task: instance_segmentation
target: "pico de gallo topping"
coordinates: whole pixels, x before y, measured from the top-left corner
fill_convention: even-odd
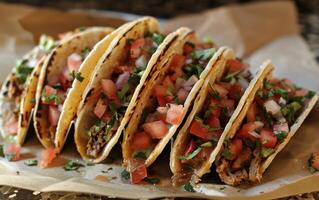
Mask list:
[[[18,131],[18,118],[20,106],[22,92],[23,92],[26,86],[26,82],[28,78],[31,74],[33,70],[37,65],[39,61],[42,57],[46,55],[56,46],[56,42],[50,37],[42,34],[38,47],[33,50],[30,55],[26,58],[21,59],[16,62],[14,75],[9,78],[11,79],[6,82],[7,90],[3,92],[3,95],[8,97],[10,99],[14,99],[15,107],[11,109],[11,113],[7,115],[9,117],[4,120],[4,124],[3,126],[4,130],[4,134],[9,136],[12,135],[16,135]],[[35,102],[30,102],[33,103]]]
[[[87,155],[91,157],[97,157],[106,144],[107,144],[116,132],[125,113],[136,88],[137,87],[150,59],[152,55],[163,41],[165,36],[159,33],[148,33],[143,37],[135,39],[130,38],[126,40],[126,46],[123,50],[127,56],[118,66],[114,68],[113,72],[110,78],[101,80],[102,91],[99,98],[96,103],[93,111],[96,117],[96,122],[87,131],[89,138],[87,145]],[[140,162],[134,162],[131,166],[136,166]],[[141,170],[138,166],[135,170]]]
[[[248,65],[243,63],[238,59],[233,59],[231,60],[227,60],[224,72],[221,79],[212,84],[209,84],[207,90],[208,93],[205,99],[202,107],[197,113],[188,130],[188,136],[183,155],[180,155],[179,159],[182,164],[182,173],[186,175],[190,175],[190,172],[201,167],[203,163],[209,159],[210,154],[214,149],[225,127],[237,106],[241,97],[251,80],[251,75],[248,69]]]
[[[249,109],[244,120],[241,125],[234,138],[230,140],[226,140],[224,144],[224,149],[220,159],[217,165],[217,170],[222,180],[228,184],[235,185],[248,180],[252,182],[260,181],[262,174],[260,170],[261,163],[276,151],[277,146],[286,138],[290,131],[290,127],[295,123],[309,101],[316,93],[298,87],[290,81],[286,79],[271,79],[265,81],[262,89],[258,90],[254,100]]]
[[[70,89],[74,80],[82,82],[84,78],[79,71],[80,66],[90,51],[90,47],[85,47],[81,53],[73,53],[68,56],[67,60],[67,64],[64,68],[58,79],[52,81],[47,81],[47,84],[43,88],[41,99],[41,107],[47,109],[50,128],[49,128],[52,140],[54,139],[54,135],[58,122],[60,115],[62,111],[63,104]]]
[[[182,122],[185,110],[184,109],[184,103],[186,100],[193,87],[199,79],[202,72],[209,61],[215,53],[214,43],[201,43],[197,41],[187,41],[183,47],[183,53],[173,55],[168,67],[167,71],[162,79],[154,87],[147,106],[143,111],[139,124],[131,143],[132,157],[129,162],[134,162],[135,159],[142,160],[141,164],[143,167],[143,173],[132,173],[135,171],[129,170],[132,178],[132,183],[137,183],[143,180],[147,175],[147,171],[144,162],[161,139],[167,135],[171,126],[178,125]]]

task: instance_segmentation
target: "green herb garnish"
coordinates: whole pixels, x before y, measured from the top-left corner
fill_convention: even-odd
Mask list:
[[[152,150],[146,149],[148,150],[143,150],[135,151],[132,156],[135,158],[140,158],[145,160],[150,155],[151,151]]]
[[[191,56],[193,59],[206,60],[212,57],[216,51],[216,49],[214,48],[208,48],[210,49],[197,50],[191,53]]]
[[[89,47],[85,47],[82,51],[81,53],[85,55],[86,54],[90,52],[90,48]]]
[[[281,132],[275,132],[275,135],[279,141],[281,141],[285,138],[287,138],[285,137],[289,134],[288,133],[284,131],[279,131]]]
[[[130,174],[125,168],[121,173],[121,177],[125,180],[129,180],[130,178]]]
[[[84,165],[76,161],[70,160],[71,161],[67,161],[69,162],[63,167],[65,171],[75,171],[79,169],[80,167],[84,167]]]
[[[75,79],[81,82],[85,79],[84,78],[81,74],[81,72],[77,72],[73,70],[70,74],[74,81]]]
[[[306,96],[308,98],[313,98],[311,97],[315,96],[316,92],[309,90]]]
[[[266,148],[262,147],[261,152],[260,152],[262,157],[265,158],[266,158],[274,152],[274,149],[268,148]]]
[[[43,101],[46,103],[50,103],[52,101],[56,102],[54,103],[58,105],[59,104],[63,101],[62,100],[60,96],[56,94],[51,94],[49,95],[45,93],[43,93],[42,98],[43,96]]]
[[[188,192],[196,192],[190,182],[186,183],[184,186],[184,190]]]
[[[165,37],[165,36],[159,33],[153,33],[152,35],[152,39],[157,45],[158,46],[164,41]]]
[[[27,64],[28,60],[24,59],[20,60],[19,59],[16,63],[16,76],[19,82],[23,84],[24,83],[26,82],[27,78],[32,72],[34,68],[30,66],[27,66]]]
[[[117,95],[121,101],[124,101],[125,100],[125,96],[129,90],[130,88],[129,84],[128,83],[124,84],[124,85],[121,90],[117,92]]]
[[[202,149],[202,147],[198,147],[198,148],[194,150],[194,151],[189,154],[185,156],[180,156],[179,159],[182,160],[190,160],[194,158]]]
[[[38,165],[38,161],[36,160],[26,160],[24,163],[25,165],[30,166],[37,166]]]
[[[57,44],[58,43],[51,38],[46,35],[41,35],[39,42],[39,47],[47,53],[49,53]]]

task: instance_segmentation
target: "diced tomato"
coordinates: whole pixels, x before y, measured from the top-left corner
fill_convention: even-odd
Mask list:
[[[9,161],[18,161],[20,159],[20,155],[21,147],[19,144],[10,143],[5,146],[6,148],[4,149],[4,153],[6,156],[10,156],[11,160]]]
[[[273,131],[266,129],[262,129],[260,132],[260,141],[262,146],[266,148],[274,148],[277,142],[277,137],[275,135]]]
[[[131,148],[134,150],[140,150],[149,148],[152,144],[152,140],[150,136],[144,132],[137,132],[139,133],[135,133],[132,141]]]
[[[222,99],[220,103],[221,107],[227,108],[228,111],[233,111],[234,109],[235,103],[233,99]]]
[[[302,97],[307,95],[308,91],[304,89],[298,89],[300,90],[296,90],[295,95],[295,96]]]
[[[104,92],[110,100],[113,100],[117,98],[116,94],[117,90],[115,83],[112,80],[108,79],[102,79],[101,84],[102,84],[102,88]]]
[[[243,87],[238,83],[231,85],[229,89],[229,96],[231,99],[238,100],[240,99],[243,93]]]
[[[56,153],[54,148],[50,148],[43,150],[41,154],[41,159],[39,163],[39,166],[42,168],[47,168],[53,161],[56,157]]]
[[[221,85],[216,83],[212,86],[213,88],[213,90],[217,92],[221,97],[226,97],[228,93],[228,90]]]
[[[201,121],[194,119],[191,124],[190,129],[190,133],[204,140],[207,140],[208,138],[208,129],[205,127],[203,125]]]
[[[232,156],[232,160],[237,158],[242,152],[243,148],[243,144],[241,139],[234,139],[229,146],[229,150]]]
[[[183,51],[184,55],[187,55],[191,53],[194,49],[194,47],[188,43],[185,43],[183,47]]]
[[[167,113],[166,118],[166,122],[171,124],[176,125],[180,124],[182,120],[183,110],[183,105],[180,105],[170,104],[170,106]]]
[[[194,140],[191,140],[189,143],[187,148],[184,154],[182,155],[186,156],[193,152],[195,149],[197,145],[196,144]],[[181,163],[187,163],[190,161],[188,160],[181,160]]]
[[[178,69],[182,68],[185,63],[186,59],[185,56],[179,54],[175,54],[171,60],[170,65],[169,64],[170,68],[174,69]]]
[[[253,105],[252,103],[248,110],[247,114],[246,118],[247,116],[247,121],[250,122],[256,121],[256,116],[258,109],[257,111],[258,107],[257,109],[257,105],[254,101]]]
[[[94,109],[94,114],[99,118],[101,118],[104,114],[107,108],[107,106],[104,102],[104,100],[100,98],[97,103]]]
[[[212,98],[210,102],[210,106],[211,106],[215,108],[219,106],[220,106],[220,104],[219,100],[217,100],[213,98]]]
[[[64,90],[68,89],[71,83],[72,79],[72,76],[71,78],[70,73],[68,69],[67,68],[65,69],[64,70],[62,74],[59,78],[59,81],[62,86]]]
[[[165,87],[161,85],[156,85],[154,88],[154,93],[156,97],[160,97],[158,96],[164,97],[167,93],[167,87]]]
[[[218,119],[219,118],[213,115],[210,115],[210,116],[207,121],[208,125],[213,128],[220,128],[220,120]]]
[[[212,108],[211,114],[217,118],[219,118],[221,113],[221,109],[219,107],[216,107]]]
[[[152,139],[160,139],[164,137],[168,132],[168,128],[166,124],[163,121],[159,120],[157,121],[146,123],[143,126],[143,127],[146,133],[150,135]]]
[[[69,71],[70,72],[74,71],[78,71],[82,63],[82,56],[76,53],[72,53],[72,54],[68,56],[67,63],[67,64]]]
[[[61,114],[59,110],[56,106],[49,106],[49,114],[48,112],[49,116],[48,117],[50,125],[54,127],[55,126],[57,126],[60,115]]]
[[[227,60],[227,65],[229,68],[229,72],[231,73],[239,71],[243,69],[243,65],[239,60],[235,59],[229,59],[231,60]]]
[[[167,107],[158,107],[157,109],[158,115],[158,119],[162,120],[163,121],[167,120],[166,119],[166,117],[168,109]],[[154,121],[153,119],[152,121]]]
[[[186,99],[188,96],[189,92],[183,88],[179,89],[179,90],[177,94],[177,97],[180,103],[184,103]]]
[[[319,152],[314,153],[312,154],[311,167],[315,168],[314,169],[319,171]]]
[[[145,42],[144,38],[140,38],[136,40],[131,44],[130,54],[132,58],[137,58],[139,57],[141,53],[141,49],[145,43]]]
[[[248,138],[253,140],[254,142],[256,139],[256,137],[253,137],[253,135],[249,133],[252,132],[263,127],[263,123],[258,121],[253,121],[255,122],[249,122],[243,125],[241,129],[238,132],[238,136],[241,138]]]
[[[118,66],[114,68],[114,73],[118,73],[116,74],[126,72],[131,72],[132,70],[132,68],[128,66]]]
[[[143,179],[147,177],[147,169],[145,163],[145,161],[141,159],[130,159],[128,163],[128,166],[130,174],[130,179],[131,183],[135,184],[140,183]]]
[[[161,106],[165,106],[167,102],[166,101],[165,97],[161,96],[158,96],[156,97],[159,105]]]
[[[171,76],[166,76],[163,81],[163,85],[167,87],[169,86],[174,88],[174,85],[170,77]]]
[[[16,135],[18,130],[18,120],[16,116],[14,115],[13,114],[7,122],[6,120],[4,127],[6,136],[7,135]]]
[[[44,90],[45,94],[48,95],[53,95],[57,94],[57,90],[54,88],[48,85],[45,85]]]

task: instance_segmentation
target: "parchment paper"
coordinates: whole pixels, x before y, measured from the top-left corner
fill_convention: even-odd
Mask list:
[[[198,197],[220,199],[265,199],[276,198],[319,190],[319,174],[309,174],[307,167],[307,160],[311,152],[319,150],[319,106],[317,105],[291,142],[277,157],[264,175],[262,183],[248,188],[235,188],[213,183],[211,179],[204,183],[200,184],[196,189],[198,193],[185,192],[178,188],[171,188],[169,180],[168,155],[169,147],[153,166],[151,172],[162,176],[161,182],[158,186],[148,185],[132,185],[122,180],[119,175],[121,170],[119,157],[120,153],[116,148],[111,154],[111,158],[101,164],[83,167],[77,171],[67,172],[62,168],[68,160],[78,159],[82,162],[74,147],[73,138],[69,140],[67,147],[49,169],[41,169],[37,167],[29,167],[23,164],[26,159],[38,158],[42,148],[35,138],[34,131],[30,131],[28,139],[22,153],[23,160],[16,162],[9,162],[4,159],[0,158],[0,185],[6,185],[44,192],[55,191],[66,191],[92,193],[113,197],[128,198],[190,197]],[[315,90],[319,93],[319,69],[305,43],[298,34],[295,7],[291,2],[269,2],[227,7],[205,12],[206,13],[176,18],[164,24],[166,30],[173,30],[181,25],[193,27],[203,36],[212,36],[219,45],[227,45],[236,49],[239,56],[245,55],[247,60],[254,69],[266,59],[271,59],[276,66],[275,75],[290,78],[299,85]],[[83,25],[70,14],[57,11],[35,9],[30,7],[6,5],[2,4],[0,8],[1,21],[0,26],[0,76],[2,81],[11,68],[15,59],[32,47],[34,38],[43,32],[54,34],[79,26],[88,25],[112,25],[116,26],[122,23],[122,20],[98,15],[96,21],[90,18]],[[82,19],[83,13],[75,13]],[[64,20],[67,15],[72,20]],[[50,21],[54,21],[53,26]]]

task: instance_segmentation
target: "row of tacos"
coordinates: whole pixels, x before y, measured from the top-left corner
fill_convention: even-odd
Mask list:
[[[158,21],[151,17],[145,17],[135,21],[127,23],[116,29],[101,27],[93,27],[64,34],[60,40],[56,41],[47,37],[40,40],[40,44],[36,47],[19,62],[2,86],[0,99],[1,111],[0,129],[3,139],[16,145],[10,148],[17,153],[18,146],[22,146],[32,118],[36,134],[42,145],[54,155],[61,152],[72,127],[74,124],[74,138],[77,149],[83,159],[89,162],[98,163],[106,159],[114,146],[122,140],[123,163],[129,172],[132,183],[139,183],[148,177],[147,169],[157,159],[169,142],[173,140],[170,157],[170,167],[173,174],[173,182],[177,185],[190,181],[196,183],[215,166],[221,180],[230,185],[236,185],[246,182],[260,182],[263,173],[277,154],[282,150],[300,126],[313,107],[318,98],[315,93],[298,87],[286,79],[277,79],[272,77],[273,67],[269,60],[263,64],[254,76],[250,71],[249,66],[235,56],[234,51],[226,47],[217,48],[212,41],[201,41],[193,30],[183,27],[169,34],[160,33]],[[54,158],[49,152],[48,157]]]

